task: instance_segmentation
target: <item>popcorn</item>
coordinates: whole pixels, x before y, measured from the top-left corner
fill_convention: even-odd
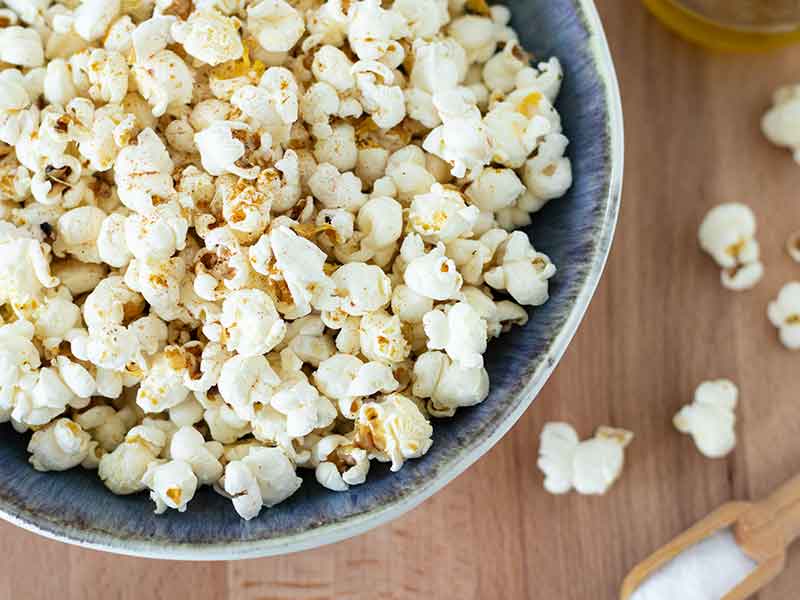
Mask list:
[[[365,403],[359,410],[355,423],[356,443],[382,462],[392,461],[391,471],[398,471],[407,459],[420,457],[428,451],[432,444],[432,427],[425,417],[411,400],[401,394],[391,394],[382,401]]]
[[[454,0],[296,0],[69,0],[62,5],[43,0],[8,0],[0,12],[0,132],[0,305],[0,419],[21,432],[32,430],[30,457],[35,469],[93,468],[112,493],[129,494],[148,489],[157,511],[184,510],[200,485],[214,485],[245,519],[291,496],[301,484],[296,468],[312,468],[319,484],[337,492],[365,482],[373,459],[401,468],[405,461],[422,456],[432,444],[430,417],[447,417],[488,397],[490,381],[482,360],[489,339],[527,321],[526,305],[543,303],[555,268],[516,228],[530,223],[532,213],[570,188],[572,173],[555,101],[563,74],[557,58],[530,67],[504,8]],[[725,285],[744,287],[761,264],[736,260]]]
[[[144,490],[148,486],[141,481],[150,464],[155,462],[166,441],[165,434],[153,426],[139,426],[130,430],[125,439],[114,451],[103,455],[99,462],[98,475],[105,485],[114,493],[118,495],[128,495]]]
[[[633,438],[633,434],[628,431],[606,427],[600,427],[593,438],[581,442],[573,428],[565,423],[547,423],[541,433],[538,466],[545,475],[544,486],[547,491],[553,494],[564,494],[574,488],[580,494],[604,495],[621,474],[624,463],[624,450]]]
[[[800,162],[800,131],[797,125],[799,121],[798,114],[800,114],[800,87],[793,85],[779,88],[773,95],[773,105],[764,115],[761,121],[761,127],[762,131],[769,141],[776,145],[786,147],[792,150],[795,162]]]
[[[212,10],[200,10],[192,13],[186,21],[177,21],[172,24],[170,31],[173,39],[182,45],[188,54],[203,62],[214,66],[229,61],[241,59],[244,51],[244,46],[238,32],[238,21],[234,18],[226,17]]]
[[[512,40],[505,45],[502,52],[496,54],[485,63],[482,73],[483,79],[488,87],[494,91],[504,94],[511,92],[517,87],[517,74],[528,65],[528,57],[516,41]]]
[[[464,177],[469,170],[471,176],[477,176],[485,165],[492,160],[492,150],[486,126],[480,117],[480,111],[474,103],[475,98],[471,93],[465,94],[459,90],[453,90],[436,95],[433,100],[443,124],[433,130],[423,142],[423,148],[451,165],[451,174],[456,177]]]
[[[222,397],[234,410],[241,419],[252,420],[257,410],[261,409],[265,400],[271,397],[275,387],[280,384],[280,379],[263,356],[255,356],[247,357],[236,355],[226,361],[222,367],[218,382],[219,391]]]
[[[152,114],[157,117],[162,116],[168,109],[176,108],[190,103],[194,84],[194,77],[188,66],[177,54],[170,50],[162,49],[145,58],[139,59],[140,54],[137,49],[137,61],[134,65],[132,71],[139,93],[152,106]]]
[[[316,429],[327,427],[333,422],[337,414],[335,408],[328,399],[318,393],[316,388],[304,381],[296,381],[286,383],[277,389],[270,402],[271,406],[280,413],[286,416],[287,434],[292,437],[301,437],[307,435]]]
[[[38,67],[44,65],[44,51],[39,33],[33,29],[16,26],[11,26],[0,29],[0,61],[13,65],[25,67]]]
[[[428,348],[433,350],[444,349],[452,360],[467,368],[483,366],[483,354],[486,350],[487,340],[487,324],[469,303],[459,302],[450,307],[446,312],[438,309],[428,312],[423,318],[423,323],[428,340]]]
[[[362,184],[359,178],[351,173],[340,173],[335,165],[327,163],[320,163],[309,180],[308,184],[314,196],[324,206],[328,208],[342,208],[356,213],[366,202],[366,196],[361,192]]]
[[[487,371],[480,365],[469,367],[453,361],[443,353],[434,351],[421,354],[415,363],[413,373],[414,378],[413,395],[420,398],[430,398],[432,411],[443,416],[452,416],[456,408],[472,406],[485,400],[489,392],[489,380]]]
[[[32,454],[30,461],[37,471],[63,471],[76,467],[84,461],[89,451],[90,443],[90,436],[77,424],[69,419],[63,418],[55,421],[46,427],[35,432],[31,438],[28,449]]]
[[[264,49],[270,52],[287,52],[293,48],[305,31],[305,25],[302,15],[289,4],[283,0],[261,0],[260,2],[250,5],[247,9],[247,27]]]
[[[255,289],[236,291],[230,294],[223,303],[220,321],[226,332],[227,338],[226,346],[229,351],[234,351],[246,357],[261,355],[271,350],[283,339],[286,329],[286,325],[279,315],[271,298],[264,292]]]
[[[355,137],[355,130],[352,125],[342,122],[333,126],[331,135],[317,140],[314,147],[314,155],[318,163],[329,163],[341,172],[351,171],[355,166],[358,158],[358,150]]]
[[[563,196],[572,184],[572,171],[570,159],[564,155],[568,141],[566,137],[560,134],[549,134],[544,137],[543,141],[539,144],[536,156],[526,161],[523,173],[524,182],[527,190],[524,199],[527,204],[526,209],[530,212],[534,212],[540,209],[549,200]]]
[[[106,263],[115,268],[120,268],[126,266],[132,258],[132,254],[127,245],[125,230],[126,217],[118,213],[112,213],[104,218],[100,226],[96,240],[98,256],[101,262]]]
[[[321,294],[329,290],[332,284],[324,270],[327,256],[313,243],[299,236],[287,227],[283,226],[274,230],[270,235],[271,252],[275,259],[276,267],[282,274],[293,300],[294,308],[285,315],[290,318],[300,318],[310,313],[312,305],[319,305]]]
[[[83,39],[90,42],[102,38],[111,23],[119,13],[121,9],[121,0],[82,0],[80,5],[76,9],[72,15],[74,31]]]
[[[136,144],[125,147],[120,151],[114,164],[115,180],[120,200],[130,209],[137,212],[146,212],[153,207],[153,197],[166,198],[174,192],[172,176],[174,165],[162,141],[152,129],[147,128],[138,135]]]
[[[464,279],[458,272],[453,261],[445,256],[445,245],[440,243],[433,249],[425,254],[423,249],[410,259],[404,275],[404,282],[411,290],[423,297],[441,301],[457,298]],[[421,240],[413,234],[406,238],[403,247],[407,249],[416,238],[421,245]]]
[[[189,464],[180,460],[173,460],[166,462],[153,462],[149,464],[143,476],[142,481],[151,491],[150,496],[156,505],[155,514],[161,514],[169,508],[175,509],[181,512],[185,512],[188,502],[194,497],[198,484],[198,480]]]
[[[315,474],[317,481],[326,488],[335,491],[345,491],[352,485],[358,485],[365,482],[369,469],[369,459],[366,451],[353,445],[350,439],[341,435],[327,435],[319,440],[312,448],[312,464],[316,462]]]
[[[352,71],[353,64],[344,52],[332,45],[324,45],[318,49],[314,55],[312,66],[312,73],[317,80],[333,87],[337,93],[347,92],[355,86],[356,80]]]
[[[153,359],[152,363],[140,385],[136,398],[136,402],[142,410],[148,413],[158,413],[178,405],[187,398],[189,391],[183,384],[183,371],[186,367],[175,347],[168,347],[164,352],[160,353]]]
[[[400,13],[406,20],[412,35],[416,38],[433,38],[450,19],[447,0],[434,0],[427,2],[420,0],[396,0],[393,6],[393,10]]]
[[[87,76],[89,84],[88,92],[92,99],[101,102],[107,102],[120,103],[125,97],[128,90],[129,69],[124,57],[118,52],[96,49],[90,52],[86,51],[81,57],[86,62],[78,68]],[[75,60],[73,60],[73,68],[75,68]]]
[[[699,238],[701,247],[710,254],[722,269],[721,278],[723,285],[729,289],[737,290],[750,289],[763,277],[763,266],[759,259],[760,251],[758,243],[755,239],[756,225],[755,217],[750,208],[745,205],[736,203],[727,203],[715,207],[706,215],[699,229]]]
[[[778,296],[768,307],[768,315],[770,322],[778,329],[780,342],[790,350],[800,349],[800,282],[790,282],[783,286]]]
[[[53,249],[57,255],[70,254],[82,262],[101,262],[97,249],[97,240],[101,226],[106,217],[105,213],[98,208],[91,206],[84,206],[67,211],[58,219],[57,230],[57,237]]]
[[[467,189],[465,193],[471,204],[483,211],[495,212],[513,206],[521,194],[526,191],[526,187],[512,169],[504,168],[486,168],[481,174]]]
[[[705,381],[696,389],[693,403],[685,406],[673,418],[673,425],[682,433],[690,434],[700,452],[708,458],[721,458],[730,453],[736,444],[735,423],[736,417],[734,412],[738,396],[738,388],[730,380]]]
[[[190,426],[183,426],[175,432],[170,443],[170,455],[174,461],[180,461],[188,464],[200,485],[211,485],[217,482],[223,474],[223,467],[219,460],[222,455],[223,447],[219,442],[206,442],[200,432]]]
[[[549,296],[548,289],[548,280],[556,273],[556,268],[547,256],[536,251],[525,233],[517,231],[512,233],[500,246],[498,250],[498,266],[487,271],[484,276],[487,283],[495,289],[505,290],[520,304],[534,306],[538,306],[546,302]]]
[[[388,305],[391,298],[391,283],[389,277],[377,266],[356,262],[343,265],[336,270],[331,277],[335,290],[336,297],[340,299],[340,309],[347,314],[354,316],[361,316],[380,309]]]
[[[242,167],[236,163],[245,155],[245,144],[237,137],[234,132],[249,131],[248,125],[240,122],[226,121],[216,121],[205,129],[195,134],[194,140],[201,157],[203,167],[209,174],[217,176],[226,173],[231,173],[243,179],[256,179],[260,170],[258,166]]]
[[[404,361],[409,355],[410,347],[403,333],[400,318],[396,316],[391,316],[384,311],[375,311],[363,316],[360,323],[360,345],[362,354],[370,360],[391,364]]]
[[[425,240],[432,243],[441,242],[447,242],[462,236],[468,237],[480,211],[474,206],[468,207],[459,192],[445,188],[440,184],[436,183],[431,188],[430,193],[416,196],[412,202],[408,215],[408,219],[412,229],[422,236]]]
[[[393,72],[385,65],[376,61],[358,61],[352,69],[357,87],[360,93],[361,104],[366,112],[370,114],[374,123],[382,129],[390,129],[400,123],[406,117],[405,98],[403,91],[399,86],[393,85],[395,78]]]
[[[231,495],[234,507],[243,519],[249,520],[257,516],[263,506],[271,507],[285,500],[298,490],[302,481],[295,473],[293,465],[280,448],[254,447],[244,458],[230,462],[226,467],[223,485],[225,492]]]
[[[485,62],[491,58],[495,51],[497,40],[497,34],[495,25],[490,18],[474,15],[464,15],[452,21],[447,30],[448,34],[454,39],[466,50],[468,62]]]
[[[171,201],[164,203],[160,203],[147,213],[135,213],[127,217],[124,224],[125,244],[132,255],[142,261],[160,261],[168,259],[177,251],[185,248],[189,224],[177,202]]]

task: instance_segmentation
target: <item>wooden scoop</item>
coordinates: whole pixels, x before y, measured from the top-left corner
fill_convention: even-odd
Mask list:
[[[657,570],[691,547],[722,529],[732,528],[736,541],[743,552],[758,565],[751,573],[721,600],[744,600],[770,583],[784,569],[787,548],[800,534],[800,474],[784,484],[766,499],[757,503],[747,502],[730,502],[722,506],[636,566],[623,581],[619,600],[628,600],[637,588]]]

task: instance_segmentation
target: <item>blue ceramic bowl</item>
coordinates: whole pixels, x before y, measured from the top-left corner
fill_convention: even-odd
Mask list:
[[[600,277],[613,235],[620,197],[623,162],[623,138],[621,108],[615,74],[599,18],[591,0],[509,0],[515,26],[525,47],[541,57],[557,55],[564,65],[565,79],[558,105],[570,143],[575,183],[568,195],[547,205],[528,230],[537,248],[549,254],[560,269],[551,284],[551,300],[532,312],[529,324],[493,342],[486,357],[492,384],[490,397],[479,406],[459,411],[454,418],[435,422],[434,447],[421,459],[408,462],[400,472],[392,475],[383,465],[375,465],[366,484],[345,493],[331,493],[315,483],[312,472],[305,485],[293,497],[249,522],[241,521],[228,501],[206,487],[193,499],[189,512],[155,516],[146,494],[119,498],[106,490],[94,472],[36,473],[28,463],[27,436],[16,435],[7,425],[0,428],[0,517],[44,536],[101,550],[166,559],[240,559],[279,554],[307,549],[356,535],[396,517],[416,506],[456,477],[498,441],[529,406],[562,355],[586,309]]]

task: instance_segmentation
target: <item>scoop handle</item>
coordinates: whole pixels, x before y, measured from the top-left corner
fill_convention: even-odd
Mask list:
[[[735,533],[740,546],[755,560],[760,563],[784,554],[787,547],[800,536],[800,474],[783,484],[765,499],[754,504],[751,509],[744,513],[736,524]]]

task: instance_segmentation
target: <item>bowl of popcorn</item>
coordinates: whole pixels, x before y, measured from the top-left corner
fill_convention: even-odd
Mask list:
[[[476,0],[7,0],[0,12],[0,168],[2,208],[0,223],[0,512],[3,518],[45,536],[112,552],[172,559],[236,559],[298,551],[352,536],[402,514],[444,486],[495,444],[530,404],[566,348],[600,278],[616,221],[622,174],[622,120],[615,75],[599,20],[591,0],[509,1],[508,6]]]

